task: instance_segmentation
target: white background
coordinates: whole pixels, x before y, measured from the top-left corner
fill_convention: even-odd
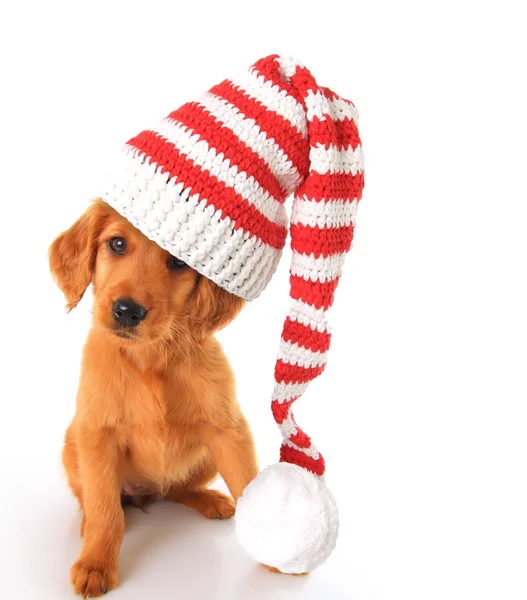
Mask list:
[[[296,418],[326,456],[329,484],[339,501],[342,524],[338,547],[326,564],[306,579],[275,575],[255,566],[236,544],[232,522],[208,522],[182,506],[158,505],[147,514],[132,510],[122,552],[121,585],[110,598],[302,599],[359,600],[525,599],[527,595],[526,380],[526,163],[525,20],[517,3],[457,2],[228,2],[12,2],[3,5],[0,24],[1,64],[0,121],[2,410],[0,424],[0,579],[3,599],[60,600],[73,597],[67,574],[80,548],[79,517],[63,477],[59,457],[63,433],[73,413],[82,344],[90,321],[90,295],[69,317],[47,271],[47,248],[54,236],[73,222],[97,193],[107,165],[126,140],[229,75],[238,73],[263,56],[276,52],[297,56],[321,82],[357,103],[366,158],[366,188],[359,212],[355,240],[330,318],[335,332],[327,370],[298,404]],[[262,466],[275,461],[280,439],[269,410],[273,368],[287,299],[287,255],[268,290],[220,337],[237,373],[240,403],[254,430]]]

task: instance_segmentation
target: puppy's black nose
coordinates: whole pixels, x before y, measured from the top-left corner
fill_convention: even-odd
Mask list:
[[[147,310],[130,298],[120,298],[114,302],[112,309],[113,315],[116,321],[123,327],[135,327],[143,320],[144,320],[147,314]]]

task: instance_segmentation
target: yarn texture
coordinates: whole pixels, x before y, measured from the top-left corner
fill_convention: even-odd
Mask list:
[[[247,549],[272,566],[289,571],[314,568],[334,544],[338,527],[335,505],[322,480],[325,469],[324,458],[293,418],[292,405],[324,370],[331,338],[327,317],[353,237],[356,215],[364,184],[362,146],[357,127],[357,111],[353,103],[317,83],[311,72],[295,59],[273,55],[257,61],[243,78],[225,80],[194,101],[188,102],[145,131],[130,139],[123,150],[120,163],[101,196],[150,239],[224,289],[249,301],[258,298],[275,271],[289,232],[292,250],[290,270],[290,308],[286,314],[275,371],[275,383],[271,401],[272,414],[283,436],[279,461],[294,465],[294,470],[277,468],[259,475],[241,499],[236,525]],[[259,546],[254,546],[246,532],[258,532]],[[282,524],[277,530],[273,521],[264,526],[263,518],[276,519]],[[267,497],[274,509],[266,511],[261,499]],[[293,540],[306,543],[304,557]],[[305,498],[302,515],[295,506]],[[292,196],[290,221],[286,200]],[[263,550],[276,547],[276,557]],[[274,504],[279,497],[282,502],[281,512]],[[262,508],[260,516],[252,507]]]
[[[304,469],[288,463],[277,463],[266,468],[248,485],[244,494],[238,501],[236,512],[236,530],[238,541],[251,556],[263,564],[275,567],[284,573],[299,574],[312,571],[325,561],[335,546],[338,532],[338,513],[335,500],[321,479]]]

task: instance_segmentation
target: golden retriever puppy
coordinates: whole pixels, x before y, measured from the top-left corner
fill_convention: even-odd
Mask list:
[[[94,293],[93,325],[85,345],[75,415],[66,433],[63,460],[70,486],[83,512],[81,534],[84,538],[81,552],[70,572],[75,592],[86,597],[99,596],[118,584],[119,556],[124,530],[123,499],[139,502],[141,497],[161,497],[190,506],[209,518],[233,517],[237,499],[258,471],[253,438],[236,400],[233,373],[214,333],[228,324],[241,311],[244,301],[218,287],[143,235],[103,201],[96,200],[76,223],[53,242],[50,249],[50,268],[71,310],[80,300],[91,281]],[[206,487],[220,474],[224,479],[233,498]]]

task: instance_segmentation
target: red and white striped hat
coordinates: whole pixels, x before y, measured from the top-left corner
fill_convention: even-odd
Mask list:
[[[286,572],[311,571],[327,557],[335,544],[338,518],[334,500],[323,484],[324,459],[294,420],[290,407],[324,369],[331,333],[326,319],[353,236],[356,212],[364,184],[362,147],[357,128],[357,112],[353,104],[317,83],[311,73],[296,60],[273,55],[255,62],[244,79],[223,81],[197,100],[185,104],[158,123],[154,129],[141,132],[124,146],[123,166],[102,197],[150,239],[226,290],[249,301],[261,294],[276,269],[288,233],[287,197],[293,195],[290,232],[293,257],[290,270],[290,294],[293,302],[286,316],[275,373],[272,413],[283,435],[279,465],[270,466],[249,485],[237,508],[237,530],[240,541],[258,560]]]

